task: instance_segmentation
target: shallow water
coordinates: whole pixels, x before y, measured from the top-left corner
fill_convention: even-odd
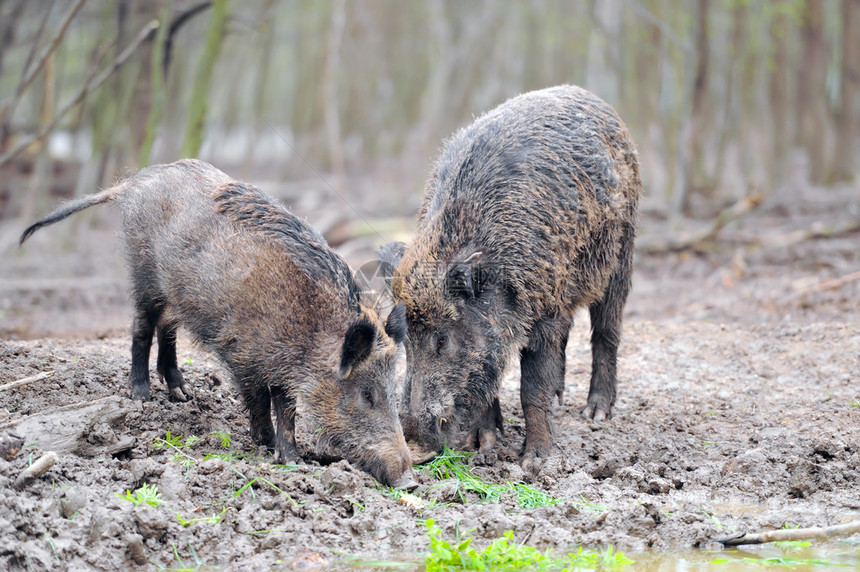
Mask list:
[[[785,550],[772,545],[720,550],[695,550],[635,553],[627,554],[635,563],[622,568],[609,569],[631,572],[731,572],[761,569],[823,572],[827,571],[860,570],[860,541],[832,542],[827,545]],[[365,561],[341,561],[326,569],[347,572],[397,570],[410,572],[423,570],[420,556],[400,555],[390,560],[381,559],[377,562]]]

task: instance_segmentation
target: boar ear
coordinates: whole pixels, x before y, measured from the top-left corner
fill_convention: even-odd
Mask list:
[[[407,331],[407,327],[405,315],[405,307],[402,301],[393,307],[387,318],[384,329],[386,334],[393,339],[396,344],[401,344],[405,337]]]
[[[454,297],[459,297],[465,300],[471,300],[480,294],[480,286],[479,281],[480,271],[477,265],[481,258],[483,253],[479,251],[471,255],[463,261],[452,263],[448,271],[446,278],[446,285],[448,293]]]
[[[389,287],[394,272],[399,265],[406,249],[406,244],[402,242],[394,241],[382,245],[376,252],[379,263],[379,272],[382,276]]]
[[[341,357],[340,367],[341,375],[346,375],[350,369],[361,363],[370,355],[377,333],[376,327],[371,322],[366,319],[362,319],[349,326],[345,334]]]

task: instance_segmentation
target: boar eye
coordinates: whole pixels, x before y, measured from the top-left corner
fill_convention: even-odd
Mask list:
[[[446,344],[447,341],[447,337],[443,335],[439,335],[437,338],[437,351],[442,349],[441,348]]]
[[[367,388],[362,391],[362,396],[372,407],[373,403],[372,392],[368,389]]]

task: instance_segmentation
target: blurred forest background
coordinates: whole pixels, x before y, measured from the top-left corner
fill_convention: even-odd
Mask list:
[[[445,137],[480,113],[521,92],[561,83],[575,83],[590,89],[616,107],[638,143],[647,193],[644,209],[670,219],[711,219],[747,197],[765,197],[792,185],[828,186],[856,175],[860,103],[860,0],[420,0],[245,1],[121,0],[0,0],[0,218],[35,217],[63,196],[85,194],[147,164],[198,155],[238,178],[284,183],[280,196],[290,204],[308,200],[323,210],[327,203],[307,198],[315,193],[337,202],[342,195],[352,206],[322,224],[329,235],[356,210],[373,215],[413,215],[433,158]]]

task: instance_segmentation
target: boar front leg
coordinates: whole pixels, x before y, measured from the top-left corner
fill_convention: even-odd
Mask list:
[[[178,367],[176,351],[176,334],[177,326],[173,324],[160,324],[157,329],[158,348],[157,363],[157,371],[159,376],[167,385],[171,398],[182,402],[187,401],[191,395],[181,372]]]
[[[472,462],[476,465],[494,465],[498,459],[498,454],[496,450],[497,435],[497,431],[504,435],[503,421],[499,399],[496,397],[487,412],[483,421],[477,429],[476,442],[477,453],[473,457]]]
[[[246,380],[253,379],[252,375],[245,376],[240,373],[238,379],[246,381],[240,381],[241,391],[245,405],[249,412],[251,437],[254,443],[273,449],[275,442],[275,437],[271,417],[271,397],[268,385]]]
[[[283,387],[270,387],[271,397],[276,419],[275,437],[274,458],[275,463],[292,463],[298,461],[299,457],[295,437],[295,417],[296,409],[295,400],[288,396]]]
[[[527,472],[536,473],[553,449],[553,433],[550,419],[553,399],[560,399],[563,392],[565,371],[565,351],[572,320],[563,318],[541,320],[533,329],[528,344],[521,352],[521,399],[525,421],[526,435],[522,459],[522,466]]]

